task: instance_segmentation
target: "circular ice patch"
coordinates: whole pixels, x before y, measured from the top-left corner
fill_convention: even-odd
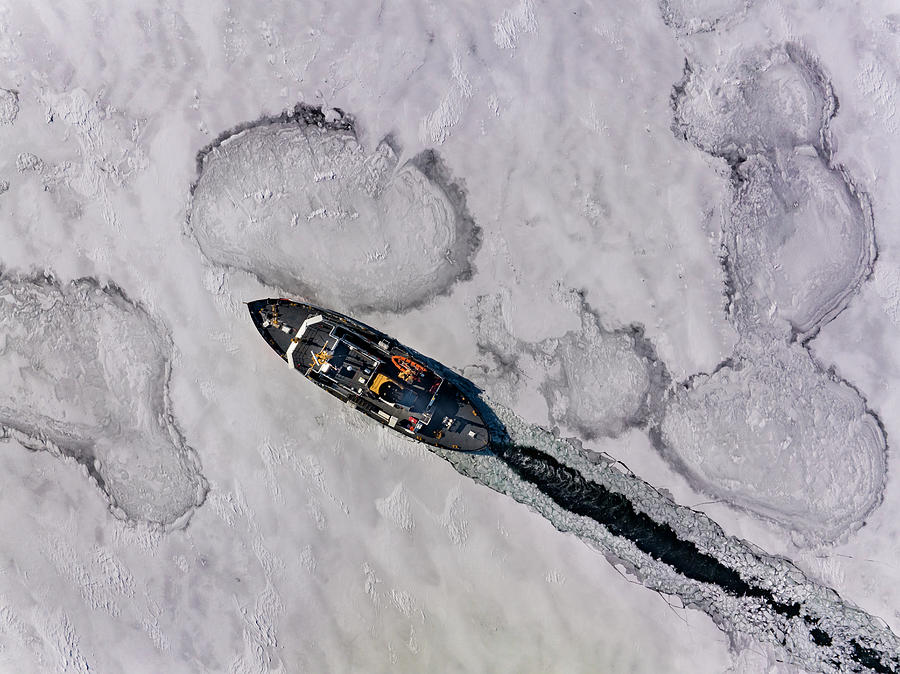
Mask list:
[[[630,425],[639,422],[651,384],[648,360],[636,354],[633,336],[624,331],[606,331],[601,329],[591,315],[584,315],[582,331],[570,332],[559,339],[551,357],[558,369],[555,374],[550,375],[541,388],[547,402],[551,417],[555,422],[577,430],[587,440],[600,436],[617,436]]]
[[[738,171],[744,182],[733,204],[726,228],[730,255],[729,262],[737,281],[736,305],[762,322],[775,315],[790,323],[795,332],[806,336],[841,311],[870,271],[875,257],[874,228],[867,205],[840,171],[829,167],[813,152],[779,153],[777,165],[758,154],[742,164]]]
[[[469,259],[478,245],[478,229],[465,213],[461,191],[446,180],[436,156],[428,152],[401,166],[391,144],[384,142],[370,155],[361,147],[349,122],[329,123],[308,115],[263,122],[230,136],[204,153],[191,205],[190,226],[200,249],[212,263],[252,273],[266,284],[335,309],[403,310],[423,303],[472,273]]]
[[[718,156],[726,156],[735,152],[746,155],[782,147],[801,145],[822,146],[822,130],[835,111],[836,103],[828,81],[816,63],[800,48],[791,43],[762,52],[741,53],[737,61],[724,68],[687,70],[684,81],[676,88],[676,124],[690,141],[705,151]]]
[[[880,500],[885,476],[885,437],[878,422],[854,388],[818,369],[805,350],[798,346],[777,345],[759,349],[711,375],[696,379],[688,389],[679,392],[668,407],[661,428],[663,442],[675,452],[686,473],[702,490],[781,523],[813,542],[830,541],[859,525]]]

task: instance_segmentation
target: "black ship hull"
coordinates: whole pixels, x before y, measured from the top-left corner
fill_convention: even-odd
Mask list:
[[[471,403],[453,382],[439,372],[440,368],[426,365],[424,359],[389,336],[361,322],[333,311],[285,299],[265,299],[247,303],[254,323],[263,338],[292,370],[296,370],[324,390],[378,422],[405,436],[433,446],[451,450],[473,452],[488,449],[491,434]]]

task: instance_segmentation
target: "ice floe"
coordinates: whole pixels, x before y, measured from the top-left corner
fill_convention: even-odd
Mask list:
[[[347,311],[364,309],[405,310],[425,302],[472,275],[471,257],[479,245],[479,231],[466,211],[462,190],[451,180],[437,154],[427,151],[403,163],[388,138],[369,153],[358,141],[351,119],[339,112],[299,106],[294,112],[241,127],[204,150],[198,160],[200,174],[193,191],[189,228],[200,249],[212,264],[248,272],[264,283],[330,308]]]
[[[873,215],[868,196],[834,159],[830,123],[837,110],[837,99],[828,78],[811,53],[793,42],[771,47],[741,49],[726,63],[686,65],[684,77],[674,88],[674,132],[727,164],[732,178],[722,224],[722,259],[725,272],[728,316],[740,336],[734,353],[711,374],[698,374],[674,391],[653,434],[661,452],[698,488],[789,527],[798,543],[830,542],[859,527],[868,513],[881,501],[885,477],[887,444],[883,427],[858,390],[811,357],[808,345],[821,328],[843,311],[872,272],[877,253]]]
[[[161,324],[118,289],[86,278],[62,286],[49,278],[4,278],[0,279],[0,366],[5,384],[0,393],[0,434],[34,450],[44,449],[62,457],[70,457],[85,467],[109,500],[113,512],[122,517],[164,525],[173,524],[203,502],[207,490],[195,451],[184,442],[173,417],[168,392],[173,344]]]
[[[676,460],[695,484],[718,497],[776,519],[801,536],[813,540],[835,540],[859,525],[879,502],[885,479],[885,437],[877,419],[868,409],[857,391],[835,376],[822,370],[799,345],[773,348],[764,342],[743,345],[734,359],[710,375],[700,375],[674,393],[661,426],[664,445],[675,452]]]

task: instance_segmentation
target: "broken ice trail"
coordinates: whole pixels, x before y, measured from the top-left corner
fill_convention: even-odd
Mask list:
[[[607,457],[594,464],[582,450],[538,427],[528,424],[493,402],[480,411],[494,426],[494,453],[471,455],[439,451],[458,471],[535,509],[562,531],[571,532],[635,573],[648,588],[681,598],[683,604],[704,610],[735,640],[747,635],[786,650],[799,665],[818,671],[895,671],[900,665],[900,642],[877,620],[843,601],[832,591],[813,583],[787,560],[772,557],[744,542],[727,536],[703,514],[678,505]],[[24,446],[71,457],[86,467],[115,510],[125,517],[168,523],[202,503],[205,487],[193,449],[185,445],[173,421],[167,389],[171,345],[163,326],[116,288],[85,279],[63,286],[48,278],[5,278],[0,285],[0,323],[8,328],[1,359],[11,382],[0,405],[0,437],[15,438]],[[141,437],[125,437],[117,430],[129,427],[126,420],[146,428]],[[470,382],[442,368],[476,399],[478,392]],[[46,330],[46,339],[34,340],[33,333]],[[109,327],[94,331],[97,322]],[[80,394],[72,395],[77,380]]]
[[[602,454],[598,463],[568,442],[524,421],[504,407],[482,400],[481,414],[491,423],[494,440],[491,452],[476,456],[435,450],[460,472],[533,508],[561,531],[571,532],[609,557],[614,564],[624,564],[646,587],[680,598],[684,605],[704,610],[734,640],[750,637],[786,652],[796,664],[814,671],[862,671],[893,672],[900,669],[900,641],[882,622],[842,600],[835,592],[812,581],[787,559],[771,556],[747,542],[724,534],[721,528],[702,513],[680,506],[613,460]],[[473,385],[460,377],[459,385],[476,392]]]
[[[538,426],[527,423],[505,407],[490,400],[473,383],[413,349],[413,355],[451,380],[473,400],[492,431],[491,450],[476,454],[430,449],[453,465],[457,471],[534,509],[562,532],[571,532],[637,577],[648,588],[680,598],[684,605],[704,610],[736,644],[751,638],[786,653],[786,657],[807,670],[826,672],[862,671],[893,672],[900,670],[900,640],[883,622],[843,600],[836,592],[813,581],[788,560],[768,554],[748,542],[728,535],[703,513],[678,505],[609,456],[590,453]]]

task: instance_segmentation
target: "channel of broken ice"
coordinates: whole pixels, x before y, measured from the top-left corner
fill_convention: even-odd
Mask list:
[[[775,648],[786,650],[798,665],[817,671],[832,672],[858,667],[858,647],[865,647],[879,652],[883,662],[900,664],[900,641],[882,622],[840,598],[833,590],[815,583],[787,559],[771,556],[743,540],[726,535],[718,525],[702,513],[678,505],[609,456],[595,463],[569,442],[523,420],[502,405],[487,402],[502,423],[514,445],[532,447],[574,469],[603,488],[625,495],[636,509],[671,527],[680,539],[693,542],[701,553],[710,554],[753,586],[765,589],[780,603],[799,606],[798,616],[788,617],[757,597],[737,597],[714,584],[694,581],[642,551],[628,539],[613,535],[600,523],[569,512],[550,499],[536,485],[520,480],[504,462],[492,455],[476,456],[435,450],[459,472],[534,509],[560,530],[572,533],[611,558],[611,563],[623,563],[646,587],[679,597],[685,604],[705,610],[736,643],[748,635]],[[810,635],[814,625],[832,638],[831,645],[816,644]]]

